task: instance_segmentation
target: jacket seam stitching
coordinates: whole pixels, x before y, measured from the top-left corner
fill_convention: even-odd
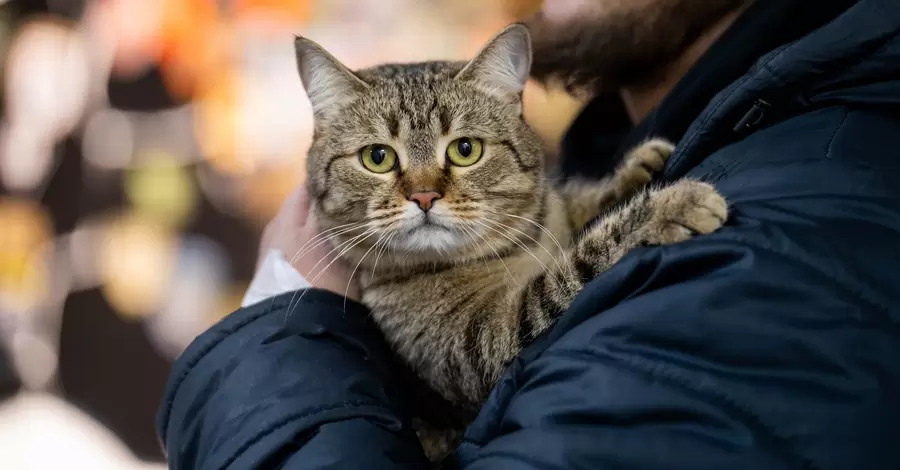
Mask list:
[[[232,454],[219,468],[224,470],[233,463],[245,451],[261,440],[277,431],[293,421],[304,419],[313,415],[329,411],[351,408],[359,408],[364,406],[383,407],[373,402],[362,400],[351,400],[331,405],[320,406],[307,409],[301,412],[289,415],[271,424],[266,431],[260,432],[237,448]]]
[[[165,402],[164,426],[161,430],[163,443],[167,440],[168,426],[170,419],[172,406],[174,402],[176,393],[185,379],[193,370],[197,364],[201,361],[217,346],[223,341],[241,329],[261,318],[268,315],[277,309],[290,305],[291,301],[287,301],[281,300],[277,302],[273,300],[270,305],[256,314],[252,315],[233,325],[229,329],[222,331],[218,338],[197,352],[184,366],[181,372],[173,382],[172,392]],[[322,305],[323,303],[313,300],[308,303]]]
[[[812,270],[831,282],[834,287],[838,287],[858,301],[865,303],[888,315],[886,321],[888,325],[895,325],[895,323],[890,317],[890,308],[878,301],[853,288],[846,283],[817,266],[803,259],[785,251],[778,250],[754,240],[751,240],[741,236],[733,236],[733,240],[751,245],[756,248],[788,258]]]
[[[193,356],[174,380],[171,395],[166,399],[165,406],[165,413],[163,421],[165,425],[161,431],[163,434],[162,438],[163,442],[167,441],[168,427],[170,420],[172,406],[174,402],[176,393],[186,378],[200,361],[208,355],[210,351],[232,334],[268,314],[276,308],[282,306],[281,302],[278,303],[272,302],[270,306],[256,314],[250,316],[242,321],[237,323],[227,330],[214,341],[204,347]]]
[[[828,142],[827,147],[826,154],[826,158],[831,159],[833,158],[833,145],[835,140],[837,136],[840,132],[845,124],[851,112],[847,109],[844,109],[844,113],[842,118],[840,122],[835,129]]]
[[[639,359],[629,356],[625,358],[619,358],[593,350],[583,349],[560,349],[546,353],[550,356],[588,356],[592,358],[618,364],[628,369],[700,397],[709,399],[721,405],[729,414],[733,415],[743,422],[754,435],[764,437],[774,450],[789,460],[800,463],[802,469],[820,470],[810,459],[796,452],[790,444],[778,436],[770,426],[766,425],[758,415],[740,404],[725,394],[710,390],[702,390],[692,386],[688,380],[666,372],[643,365]],[[607,349],[614,350],[609,345]],[[620,351],[625,354],[630,353]]]

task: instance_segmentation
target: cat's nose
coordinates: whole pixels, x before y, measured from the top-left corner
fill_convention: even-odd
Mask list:
[[[418,192],[414,193],[409,196],[409,200],[417,203],[420,208],[424,211],[428,211],[432,206],[435,200],[439,199],[443,196],[437,192],[432,191],[428,192]]]

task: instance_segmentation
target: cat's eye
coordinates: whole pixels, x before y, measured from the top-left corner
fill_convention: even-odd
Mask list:
[[[360,161],[366,169],[374,173],[386,173],[391,171],[396,167],[397,161],[397,155],[394,149],[387,145],[381,144],[374,144],[365,147],[359,152]]]
[[[479,161],[483,154],[483,142],[479,139],[464,137],[453,140],[448,146],[446,152],[447,157],[452,164],[462,167],[470,166]]]

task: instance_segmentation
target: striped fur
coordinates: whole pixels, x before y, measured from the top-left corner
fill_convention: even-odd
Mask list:
[[[517,24],[496,36],[471,63],[434,62],[383,66],[352,73],[312,42],[298,38],[298,61],[316,113],[316,134],[308,159],[309,185],[324,239],[353,266],[363,289],[363,299],[390,343],[442,405],[420,404],[417,428],[431,458],[442,456],[461,427],[472,417],[510,360],[529,342],[549,328],[586,284],[634,247],[681,242],[694,234],[714,231],[726,220],[726,201],[708,184],[686,180],[664,188],[646,189],[654,172],[661,170],[673,147],[664,141],[652,140],[630,152],[614,175],[600,182],[570,182],[556,188],[545,179],[540,141],[522,118],[520,95],[513,80],[523,64],[516,62],[516,47],[528,50],[527,33]],[[456,168],[447,161],[445,149],[450,139],[470,136],[484,141],[484,157],[472,167]],[[383,174],[370,173],[361,165],[358,150],[372,143],[392,145],[400,157],[396,170]],[[426,218],[408,199],[417,188],[438,191],[442,195]],[[437,426],[428,411],[447,410],[461,418]],[[316,87],[318,79],[350,95],[340,99]],[[603,217],[582,231],[584,225],[602,213]]]

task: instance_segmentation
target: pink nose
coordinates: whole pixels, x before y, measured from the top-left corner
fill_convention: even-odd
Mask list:
[[[422,210],[427,211],[432,207],[434,201],[441,198],[442,196],[440,193],[431,191],[433,192],[418,192],[414,193],[409,196],[409,200],[416,202]]]

